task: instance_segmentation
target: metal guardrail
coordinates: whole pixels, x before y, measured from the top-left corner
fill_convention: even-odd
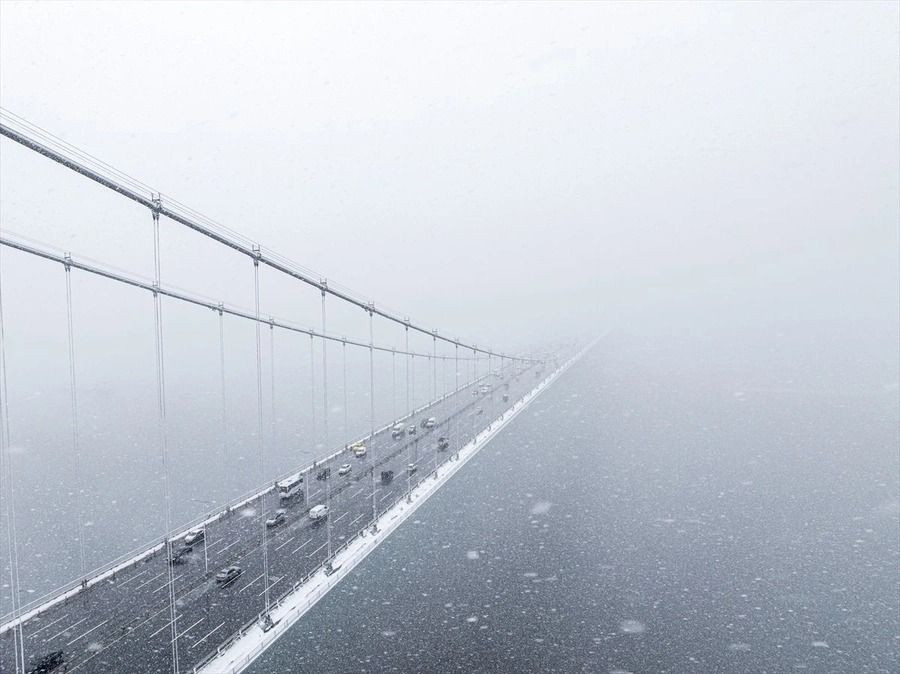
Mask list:
[[[348,444],[300,469],[283,473],[265,486],[251,489],[234,499],[213,515],[205,514],[178,526],[165,537],[139,546],[92,570],[82,578],[77,578],[50,591],[22,606],[16,611],[0,616],[0,634],[6,632],[20,620],[28,620],[59,602],[64,602],[97,583],[154,556],[165,548],[168,541],[181,537],[191,529],[211,524],[269,493],[275,489],[275,483],[292,475],[310,471],[316,466],[332,460],[347,450]],[[436,406],[489,378],[490,372],[453,390],[397,419],[354,441],[366,442],[373,437],[390,429],[394,423],[403,422]],[[519,372],[529,371],[527,367]],[[461,409],[467,409],[471,402]]]

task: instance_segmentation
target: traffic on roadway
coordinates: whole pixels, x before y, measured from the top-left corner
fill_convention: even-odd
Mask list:
[[[365,535],[373,520],[400,499],[535,385],[539,372],[534,368],[517,372],[495,372],[409,418],[306,469],[222,517],[172,540],[170,558],[164,549],[36,615],[22,625],[28,673],[117,671],[172,672],[173,653],[176,649],[180,671],[189,671],[215,653],[217,647],[265,610],[267,597],[272,603],[325,564],[336,550],[356,535]],[[15,672],[12,629],[0,636],[0,672]],[[172,564],[176,634],[173,648],[168,565]],[[265,539],[268,575],[262,545]]]

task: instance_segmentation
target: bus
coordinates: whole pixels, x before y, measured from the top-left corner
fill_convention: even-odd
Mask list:
[[[298,493],[303,485],[303,478],[301,474],[296,474],[279,482],[276,484],[280,499],[285,500],[290,499]]]

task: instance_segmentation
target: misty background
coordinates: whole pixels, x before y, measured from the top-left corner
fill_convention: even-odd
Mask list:
[[[790,382],[789,367],[799,357],[815,391],[860,390],[896,399],[898,387],[898,219],[900,215],[900,70],[897,3],[386,4],[4,3],[0,7],[0,105],[272,250],[444,334],[516,353],[564,339],[608,333],[692,341],[691,353],[714,351],[761,390]],[[150,429],[155,421],[152,314],[149,294],[73,273],[81,425],[93,566],[156,537],[160,531],[158,458]],[[17,452],[25,586],[38,594],[77,576],[74,549],[62,555],[53,547],[74,531],[64,275],[59,265],[0,250],[12,443]],[[254,332],[249,322],[226,319],[227,397],[223,438],[215,313],[165,302],[167,378],[178,518],[182,522],[256,485]],[[0,142],[0,228],[11,233],[148,278],[152,276],[152,222],[148,211],[5,139]],[[283,472],[368,429],[368,355],[349,355],[348,426],[341,406],[329,410],[330,439],[312,430],[310,374],[322,365],[320,350],[310,359],[308,338],[275,333],[274,361],[264,333],[264,396],[275,370],[276,402],[266,398],[266,450],[274,472]],[[163,219],[162,282],[243,308],[252,308],[252,264]],[[261,312],[316,329],[321,321],[318,293],[261,270]],[[386,355],[376,363],[378,422],[396,417],[407,396],[389,385],[395,363]],[[329,303],[329,331],[366,340],[369,327],[363,312]],[[895,444],[880,442],[853,450],[873,453],[896,481]],[[413,402],[424,403],[434,388],[427,364],[419,362]],[[403,330],[376,320],[375,341],[403,347]],[[341,351],[328,346],[329,378],[334,387]],[[431,350],[427,337],[411,337],[412,348]],[[441,372],[438,393],[451,385],[454,374]]]

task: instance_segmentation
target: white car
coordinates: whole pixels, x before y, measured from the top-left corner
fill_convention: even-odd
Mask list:
[[[417,465],[414,463],[409,463],[407,469],[408,474],[411,475],[417,471]]]
[[[408,426],[407,431],[408,434],[413,435],[417,433],[417,428],[415,424],[411,424],[413,425]]]
[[[351,463],[346,463],[341,465],[338,471],[338,475],[341,476],[345,475],[351,472],[352,468]]]
[[[188,531],[184,538],[184,542],[186,545],[190,545],[194,543],[202,541],[205,537],[205,531],[201,528],[196,528]]]
[[[365,444],[362,442],[357,442],[350,446],[351,450],[356,457],[362,457],[366,455],[367,451]]]
[[[327,518],[328,514],[328,506],[323,504],[312,507],[309,512],[309,518],[314,521],[321,520]]]
[[[435,427],[437,422],[435,417],[430,417],[424,422],[423,427],[427,429],[431,429]]]

